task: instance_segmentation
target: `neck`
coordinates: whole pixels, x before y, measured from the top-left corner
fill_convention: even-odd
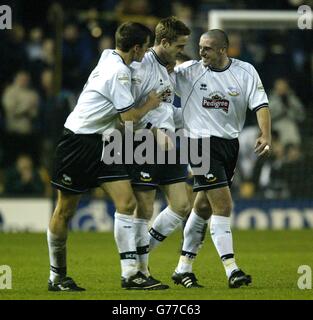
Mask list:
[[[163,64],[167,65],[169,62],[167,60],[163,50],[161,46],[157,45],[154,45],[152,49],[153,49],[159,58],[163,63]]]
[[[213,66],[213,65],[210,66],[216,69],[223,69],[228,65],[230,61],[229,57],[225,55],[225,56],[222,57],[220,61]]]
[[[117,53],[121,56],[125,63],[125,64],[130,65],[133,60],[132,58],[133,58],[130,50],[129,52],[124,52],[119,49],[116,48],[115,51]]]

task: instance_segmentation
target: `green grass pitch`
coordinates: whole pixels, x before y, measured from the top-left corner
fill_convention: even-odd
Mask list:
[[[205,243],[194,264],[194,271],[198,278],[200,284],[205,285],[204,289],[186,289],[181,286],[174,285],[170,278],[178,261],[181,233],[177,232],[171,236],[158,248],[150,256],[150,265],[153,276],[170,285],[170,289],[163,291],[128,291],[120,289],[120,264],[112,233],[70,233],[68,244],[68,274],[79,284],[88,290],[82,293],[51,293],[47,291],[47,280],[49,271],[48,254],[45,234],[6,234],[0,233],[0,265],[9,265],[12,269],[12,289],[6,289],[0,290],[0,300],[21,299],[65,299],[127,300],[216,300],[231,299],[235,300],[250,299],[255,300],[274,299],[278,300],[291,299],[313,299],[313,290],[300,290],[296,284],[300,276],[297,272],[300,265],[308,265],[313,269],[313,253],[312,249],[313,237],[312,230],[290,231],[235,231],[233,232],[236,257],[237,262],[244,271],[252,275],[253,281],[251,286],[234,289],[228,289],[224,270],[208,234]]]

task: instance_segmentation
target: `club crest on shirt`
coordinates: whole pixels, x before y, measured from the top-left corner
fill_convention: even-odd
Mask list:
[[[228,113],[229,105],[229,100],[225,99],[225,95],[222,93],[218,91],[217,91],[210,93],[209,97],[203,97],[202,106],[203,107],[207,109],[221,109],[226,113]]]
[[[71,177],[67,176],[69,175],[63,174],[62,179],[62,183],[66,185],[72,185],[72,181]]]
[[[235,87],[228,87],[228,94],[231,96],[238,96],[240,94],[239,90]]]
[[[152,179],[149,173],[148,173],[141,171],[140,174],[140,180],[144,182],[148,182],[152,181]]]
[[[207,182],[211,183],[216,181],[217,179],[213,174],[209,173],[205,175],[205,177],[207,181]]]

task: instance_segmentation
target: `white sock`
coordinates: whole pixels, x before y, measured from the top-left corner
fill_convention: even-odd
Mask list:
[[[208,220],[206,220],[197,215],[193,209],[188,219],[184,229],[184,239],[181,256],[178,264],[175,271],[178,273],[187,273],[185,272],[192,273],[192,265],[195,258],[203,242],[207,228]]]
[[[115,212],[114,230],[114,234],[115,240],[120,256],[122,278],[128,278],[133,275],[137,273],[138,269],[137,270],[136,258],[137,254],[136,253],[135,232],[134,230],[133,217],[128,215],[122,214]]]
[[[148,220],[144,219],[136,218],[134,218],[135,236],[136,243],[137,257],[138,267],[139,271],[140,271],[147,276],[151,275],[150,274],[148,267],[149,251],[149,244],[150,238],[148,230]]]
[[[156,218],[150,230],[149,229],[150,239],[150,251],[157,246],[170,234],[177,228],[177,226],[181,224],[184,218],[177,214],[168,207],[166,207]]]
[[[53,282],[56,283],[66,276],[66,240],[68,239],[60,239],[57,235],[50,232],[49,227],[47,230],[47,239],[49,252],[50,268],[50,275],[49,279]]]
[[[229,217],[220,216],[216,215],[212,215],[211,218],[210,230],[212,239],[218,253],[223,263],[227,277],[229,277],[234,270],[239,269],[235,261],[234,256],[232,235],[230,227],[231,218]]]

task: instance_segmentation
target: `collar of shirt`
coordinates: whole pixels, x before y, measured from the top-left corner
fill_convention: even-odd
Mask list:
[[[214,72],[222,72],[226,71],[230,67],[232,63],[232,59],[230,58],[229,57],[229,61],[227,65],[223,68],[222,69],[216,68],[209,66],[205,67]]]
[[[154,48],[150,48],[149,51],[152,52],[157,61],[163,66],[165,67],[167,66],[165,62],[160,59],[160,58],[153,49]]]
[[[114,50],[112,52],[113,55],[118,55],[121,59],[124,64],[128,67],[128,66],[125,62],[122,56],[119,54]]]

